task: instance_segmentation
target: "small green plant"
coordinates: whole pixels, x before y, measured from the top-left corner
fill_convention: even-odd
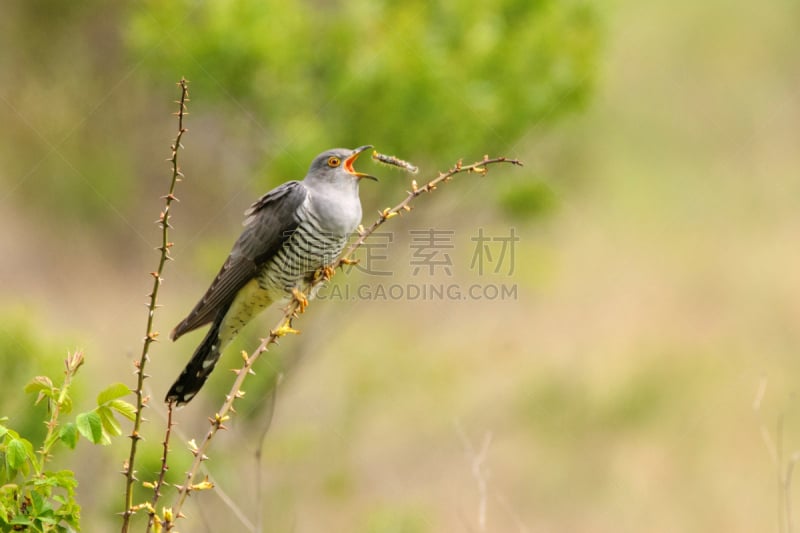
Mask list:
[[[54,446],[59,442],[74,450],[81,435],[94,444],[111,444],[111,438],[122,433],[116,414],[133,419],[135,407],[122,399],[131,390],[121,382],[111,385],[98,394],[96,407],[90,411],[78,414],[74,421],[62,423],[60,418],[72,412],[71,384],[78,370],[84,362],[83,352],[77,351],[66,357],[63,382],[58,386],[48,376],[37,376],[26,385],[25,392],[36,394],[35,404],[46,402],[48,417],[45,423],[47,431],[39,449],[35,449],[31,442],[9,427],[8,417],[0,418],[0,531],[67,532],[80,530],[80,508],[75,498],[76,480],[71,470],[51,471],[45,470]]]

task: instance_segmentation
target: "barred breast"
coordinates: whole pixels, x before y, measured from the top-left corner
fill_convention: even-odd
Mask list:
[[[279,250],[262,270],[259,276],[259,285],[270,293],[274,299],[284,298],[294,287],[299,287],[305,282],[310,281],[318,269],[333,262],[341,252],[346,244],[348,235],[337,234],[326,229],[313,209],[308,208],[310,204],[306,202],[298,211],[297,216],[299,224]]]

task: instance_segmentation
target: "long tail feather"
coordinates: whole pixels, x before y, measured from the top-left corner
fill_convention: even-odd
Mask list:
[[[219,313],[205,337],[182,372],[169,390],[165,399],[167,403],[174,402],[178,405],[186,404],[193,398],[202,387],[215,366],[220,357],[223,346],[219,334],[225,313]]]

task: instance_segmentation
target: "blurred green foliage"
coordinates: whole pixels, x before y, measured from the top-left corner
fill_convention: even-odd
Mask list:
[[[220,168],[208,168],[203,179],[245,171],[256,192],[299,174],[314,154],[327,147],[373,144],[381,150],[408,158],[430,173],[461,158],[477,158],[485,153],[519,155],[521,136],[583,106],[593,90],[599,36],[598,17],[591,3],[579,0],[512,0],[428,2],[367,1],[320,3],[304,1],[247,0],[110,3],[93,0],[66,5],[56,0],[12,0],[4,4],[4,21],[0,21],[0,82],[6,106],[0,106],[0,180],[34,207],[98,225],[120,224],[150,198],[150,183],[158,177],[162,153],[154,156],[155,140],[167,139],[159,117],[167,118],[173,83],[183,75],[193,82],[193,145],[206,145]],[[222,161],[230,148],[214,141],[216,135],[232,144],[238,166]],[[243,158],[238,149],[254,153]]]
[[[335,144],[354,146],[368,142],[420,161],[447,161],[512,148],[521,134],[540,122],[548,122],[584,104],[592,86],[598,37],[595,10],[587,2],[510,0],[442,2],[355,1],[324,4],[304,1],[162,2],[151,0],[137,5],[127,37],[129,46],[157,80],[172,79],[183,73],[207,94],[213,89],[219,104],[230,109],[247,108],[273,140],[272,165],[277,165],[278,175],[296,168],[295,158],[304,160],[324,146]]]
[[[130,140],[136,135],[129,128],[137,106],[134,102],[135,91],[120,90],[125,66],[122,43],[114,32],[114,23],[125,17],[122,3],[107,3],[94,0],[67,2],[48,0],[12,0],[3,3],[3,15],[0,24],[0,45],[5,51],[0,59],[0,97],[6,105],[0,107],[0,177],[6,190],[20,194],[28,207],[38,207],[47,213],[66,214],[85,221],[117,221],[109,207],[109,199],[126,198],[136,186],[135,149]]]
[[[60,376],[63,372],[63,357],[58,357],[58,353],[66,356],[66,351],[62,344],[46,340],[36,326],[36,319],[21,310],[8,310],[0,313],[0,323],[4,324],[0,332],[0,359],[6,362],[3,367],[3,382],[12,385],[0,387],[0,416],[9,416],[11,425],[22,434],[34,441],[42,440],[47,430],[41,421],[47,416],[45,405],[34,405],[26,395],[22,394],[22,386],[37,374]],[[81,397],[80,386],[73,389],[73,396]]]
[[[652,361],[643,361],[634,374],[626,376],[613,386],[597,389],[587,385],[586,380],[568,372],[554,372],[544,375],[538,374],[533,383],[521,393],[518,404],[520,416],[537,436],[561,442],[593,434],[611,433],[616,436],[658,424],[664,424],[669,417],[686,409],[696,400],[695,390],[705,380],[713,379],[713,371],[704,361],[701,353],[689,364],[676,357],[678,362],[665,363],[666,358],[654,357]]]
[[[48,430],[36,448],[30,439],[8,426],[8,416],[0,416],[0,531],[60,532],[66,533],[80,530],[80,507],[76,500],[77,481],[72,470],[50,471],[46,469],[59,444],[74,450],[81,435],[95,444],[111,444],[111,438],[123,434],[116,413],[131,419],[135,411],[135,407],[121,399],[132,391],[122,383],[113,384],[97,394],[97,408],[77,415],[74,422],[64,422],[63,417],[70,414],[73,408],[72,381],[85,360],[82,351],[77,351],[68,355],[64,362],[63,378],[54,380],[44,375],[38,375],[25,386],[24,392],[37,395],[33,403],[46,405],[47,409],[41,422]]]
[[[515,179],[499,187],[499,199],[500,205],[505,212],[511,216],[520,219],[532,218],[546,215],[558,206],[558,199],[555,192],[543,181],[525,180]]]

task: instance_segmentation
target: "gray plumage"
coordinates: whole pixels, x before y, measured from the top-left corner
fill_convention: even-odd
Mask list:
[[[211,327],[189,362],[167,394],[165,402],[188,403],[200,389],[213,369],[224,348],[253,317],[272,303],[290,295],[293,288],[301,288],[318,269],[334,261],[341,252],[349,236],[360,223],[362,213],[358,190],[360,178],[372,177],[354,170],[352,165],[359,154],[372,146],[364,146],[354,150],[335,149],[324,152],[314,159],[303,181],[289,181],[265,194],[245,212],[244,229],[208,290],[187,317],[176,326],[170,336],[174,341],[186,333],[209,323]]]

